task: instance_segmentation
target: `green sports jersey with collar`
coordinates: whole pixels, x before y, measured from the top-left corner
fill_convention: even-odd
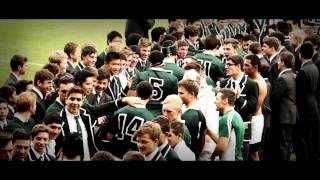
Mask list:
[[[221,60],[217,57],[213,55],[205,53],[198,53],[200,54],[196,54],[195,56],[200,64],[204,67],[205,72],[208,77],[211,76],[213,77],[211,77],[216,83],[217,81],[217,77],[224,77],[225,69],[224,65]]]
[[[242,150],[244,135],[244,128],[243,121],[239,113],[234,110],[230,110],[232,111],[227,112],[220,118],[219,123],[219,136],[229,138],[229,143],[226,151],[222,156],[221,160],[243,160],[242,154]]]
[[[169,95],[178,93],[178,85],[177,87],[178,82],[177,78],[168,71],[158,67],[151,67],[151,68],[143,72],[138,73],[132,84],[130,88],[130,90],[136,90],[138,84],[142,81],[148,81],[153,87],[153,94],[152,99],[148,102],[147,107],[147,108],[154,116],[161,115],[162,113],[162,101]]]
[[[200,110],[192,109],[188,109],[182,114],[181,118],[186,121],[185,122],[185,123],[190,133],[191,137],[191,147],[190,149],[195,152],[197,145],[202,134],[207,128],[206,124],[206,120],[204,116]]]

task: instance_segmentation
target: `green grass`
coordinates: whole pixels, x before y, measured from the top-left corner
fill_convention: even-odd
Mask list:
[[[34,80],[33,79],[35,71],[39,70],[42,66],[48,62],[48,56],[50,52],[54,50],[63,49],[65,43],[71,41],[81,44],[88,42],[96,43],[98,52],[99,53],[105,49],[106,43],[106,34],[112,30],[116,30],[122,34],[124,39],[125,23],[125,19],[97,19],[99,20],[91,19],[78,20],[70,19],[48,20],[44,19],[38,20],[29,19],[25,20],[6,20],[2,19],[0,22],[0,84],[1,87],[7,78],[10,71],[11,71],[9,62],[12,56],[16,53],[21,53],[27,55],[29,64],[27,73],[21,78]],[[165,19],[156,20],[154,27],[161,26],[167,27],[169,22]],[[125,44],[125,39],[122,40]]]

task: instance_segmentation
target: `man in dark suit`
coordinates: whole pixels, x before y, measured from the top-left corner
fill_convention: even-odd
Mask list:
[[[294,126],[295,126],[298,115],[296,104],[296,87],[295,76],[292,70],[294,63],[294,57],[292,53],[288,52],[283,52],[280,56],[279,68],[280,72],[279,76],[274,83],[271,97],[272,113],[271,130],[272,128],[271,143],[269,147],[274,149],[269,157],[274,160],[286,160],[290,160],[290,156],[292,143]],[[278,132],[280,136],[280,156],[277,156],[279,152],[278,145],[279,141]]]
[[[103,91],[105,91],[107,87],[109,82],[110,74],[103,69],[98,69],[98,74],[97,81],[90,95],[86,96],[87,101],[88,99],[89,104],[94,105],[100,104],[108,102],[112,100],[112,98]]]
[[[115,43],[120,44],[122,43],[122,35],[117,31],[112,31],[108,33],[107,38],[107,45],[108,47],[111,43]],[[107,47],[105,50],[98,55],[97,60],[95,64],[96,68],[100,68],[103,64],[104,66],[104,62],[107,52]]]
[[[96,48],[91,45],[86,45],[88,46],[83,47],[81,51],[81,61],[77,64],[72,72],[72,75],[75,75],[79,71],[88,66],[93,67],[95,66],[95,63],[97,59],[97,52]]]
[[[298,160],[318,160],[319,156],[319,113],[318,106],[316,98],[316,90],[318,86],[319,76],[319,72],[317,68],[312,61],[313,51],[314,51],[312,43],[303,43],[300,48],[300,55],[301,67],[298,73],[296,78],[297,94],[297,105],[299,116],[299,120],[297,124],[297,135],[295,152]]]
[[[5,81],[4,86],[6,85],[15,86],[18,81],[21,80],[21,76],[25,74],[27,69],[27,57],[23,55],[19,54],[15,54],[11,59],[10,64],[12,72],[9,75],[8,79]]]
[[[142,72],[146,70],[150,67],[149,56],[151,52],[151,49],[152,43],[149,39],[145,38],[141,38],[138,43],[138,47],[140,48],[140,59],[137,64],[136,67],[140,72]]]
[[[74,69],[74,62],[75,64],[78,60],[80,56],[80,49],[79,45],[73,42],[69,42],[67,43],[66,43],[64,47],[64,51],[67,55],[68,57],[68,61],[67,59],[68,66],[66,72],[71,73]]]
[[[225,65],[227,73],[230,77],[220,82],[220,88],[229,88],[233,89],[236,93],[235,109],[241,116],[245,125],[245,132],[243,144],[244,144],[243,159],[248,161],[249,146],[249,142],[251,139],[251,125],[252,115],[256,110],[256,105],[258,100],[258,96],[259,88],[257,83],[248,77],[248,75],[245,75],[243,71],[244,61],[239,55],[235,55],[226,60],[226,65]]]
[[[69,89],[74,86],[73,82],[74,80],[73,76],[71,74],[67,74],[59,78],[58,83],[58,95],[59,95],[56,99],[46,110],[46,112],[60,112],[64,107],[65,106],[66,94]]]
[[[53,82],[54,76],[50,71],[46,69],[43,69],[36,72],[34,80],[34,87],[32,88],[32,92],[36,93],[37,98],[36,103],[36,112],[32,117],[34,120],[36,124],[42,123],[42,120],[45,115],[46,110],[49,105],[51,99],[51,95],[54,93]]]

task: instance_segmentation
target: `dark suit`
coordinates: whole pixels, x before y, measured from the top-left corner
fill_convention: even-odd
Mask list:
[[[17,78],[13,73],[12,71],[11,73],[10,73],[8,78],[4,84],[5,87],[7,85],[15,87],[16,84],[19,80]]]
[[[167,160],[165,161],[181,161],[179,157],[175,151],[173,150],[169,144],[168,142],[165,147],[160,151],[163,157]],[[160,148],[158,149],[160,150]]]
[[[28,154],[26,158],[26,161],[38,161],[36,156],[35,153],[32,148],[30,148]],[[42,161],[56,161],[56,158],[49,154],[45,152],[44,155],[44,160]]]
[[[116,100],[121,98],[122,89],[121,84],[119,77],[113,76],[111,81],[109,81],[109,84],[105,91],[105,92],[108,96],[112,98],[112,100]]]
[[[79,61],[71,73],[74,77],[76,73],[80,71],[84,68],[85,68]]]
[[[150,64],[149,60],[146,60],[146,62],[145,66],[142,65],[140,61],[141,60],[139,60],[136,66],[136,67],[140,73],[141,72],[146,71],[148,68],[149,70]]]
[[[57,100],[55,101],[48,107],[46,111],[47,113],[50,112],[60,112],[64,107],[64,105],[60,104]]]
[[[67,62],[68,66],[66,70],[66,72],[71,74],[73,72],[74,68],[72,63],[68,60]]]
[[[299,116],[299,120],[297,124],[297,138],[296,154],[298,160],[304,160],[317,159],[318,154],[317,149],[319,145],[319,115],[318,106],[316,98],[316,91],[318,86],[319,76],[319,72],[317,68],[312,61],[303,63],[298,73],[296,78],[297,94],[297,105]]]
[[[243,120],[243,122],[251,122],[252,118],[252,114],[256,111],[256,105],[258,100],[259,88],[257,83],[251,79],[246,75],[244,75],[240,82],[240,96],[235,102],[235,109],[241,116]],[[244,155],[243,153],[244,161],[248,159],[249,140],[251,140],[251,123],[249,123],[247,128],[245,129],[244,140]],[[221,80],[220,87],[225,88],[229,88],[233,89],[232,82],[231,78],[227,78],[222,81]]]
[[[36,94],[37,99],[36,100],[36,113],[30,117],[33,119],[34,119],[35,123],[38,124],[42,123],[43,119],[45,115],[46,109],[46,103],[34,89],[32,89],[32,92]]]
[[[97,122],[97,120],[92,118],[89,112],[82,108],[80,108],[80,116],[85,126],[88,136],[87,141],[88,139],[88,144],[90,156],[91,158],[98,150],[98,149],[95,143],[94,136],[94,127]],[[71,133],[70,130],[66,113],[66,109],[65,108],[61,111],[60,116],[61,117],[63,126],[62,131],[59,136],[65,137],[66,135]],[[57,138],[60,140],[63,138]],[[59,142],[59,146],[60,144],[62,142]]]
[[[280,72],[279,71],[278,66],[278,62],[280,62],[280,57],[278,53],[276,56],[275,55],[271,61],[270,63],[270,58],[268,62],[269,62],[271,66],[270,73],[268,78],[272,86],[274,82],[278,77]]]
[[[113,100],[112,99],[112,98],[104,92],[102,92],[102,95],[101,95],[99,103],[97,101],[97,95],[92,93],[90,95],[86,96],[86,100],[87,99],[89,104],[94,105],[106,103]]]
[[[129,71],[129,69],[126,69],[127,73],[128,73],[129,77],[133,77],[134,76],[138,73],[141,72],[135,67],[136,68],[132,71]]]
[[[272,119],[271,128],[273,133],[271,141],[272,141],[272,147],[278,148],[279,138],[276,133],[279,133],[280,137],[280,160],[290,160],[290,150],[292,143],[293,133],[293,129],[297,119],[298,115],[296,104],[296,87],[295,76],[291,69],[288,71],[284,71],[278,79],[274,82],[273,89],[271,97],[272,113]],[[274,158],[275,158],[279,151],[274,151],[276,152],[272,153]]]
[[[97,69],[104,65],[105,58],[107,53],[104,51],[102,52],[97,56],[97,60],[95,64],[95,65]]]

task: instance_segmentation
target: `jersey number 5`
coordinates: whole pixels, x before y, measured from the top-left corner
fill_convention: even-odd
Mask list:
[[[152,100],[156,100],[158,101],[162,99],[163,93],[163,89],[162,89],[164,84],[164,80],[162,79],[150,77],[149,80],[150,83],[153,87]]]

